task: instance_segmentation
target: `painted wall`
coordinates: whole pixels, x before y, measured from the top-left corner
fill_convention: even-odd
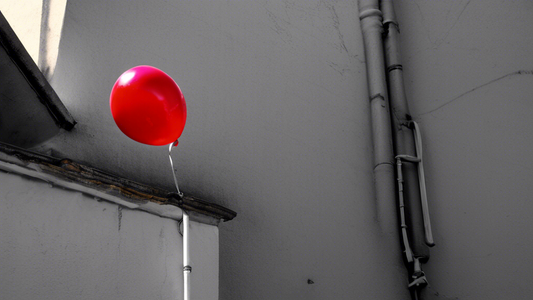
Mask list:
[[[220,226],[220,299],[390,299],[407,298],[407,281],[395,230],[382,232],[376,216],[372,177],[372,151],[365,63],[356,1],[145,1],[141,0],[103,1],[71,0],[67,4],[57,64],[52,84],[78,123],[73,132],[66,132],[36,150],[75,159],[139,181],[172,189],[173,185],[165,147],[144,146],[130,140],[117,129],[109,113],[108,100],[111,87],[122,72],[136,65],[146,64],[161,68],[175,79],[182,89],[188,104],[188,121],[179,146],[173,153],[181,187],[187,193],[224,205],[238,212],[237,218]]]
[[[432,251],[432,257],[425,268],[430,284],[425,299],[524,299],[533,293],[532,281],[533,211],[533,160],[531,153],[533,142],[532,96],[533,92],[533,1],[417,1],[409,0],[396,4],[401,31],[403,59],[407,93],[414,118],[420,122],[424,139],[426,175],[431,213],[437,246]]]
[[[41,181],[24,178],[16,174],[0,171],[0,290],[2,299],[176,299],[183,296],[182,241],[177,221],[163,218],[143,212],[131,210],[75,192],[51,186]],[[218,299],[218,227],[191,222],[191,252],[195,254],[191,258],[193,299]]]

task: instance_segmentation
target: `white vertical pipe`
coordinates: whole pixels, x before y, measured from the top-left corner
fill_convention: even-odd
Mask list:
[[[190,265],[189,246],[189,216],[187,212],[183,209],[182,218],[182,223],[183,229],[182,233],[183,241],[183,258],[184,292],[184,300],[190,300],[190,293],[191,289],[190,282],[190,276],[192,269]],[[178,140],[177,140],[169,145],[169,151],[168,155],[176,189],[179,197],[183,197],[183,193],[179,189],[171,155],[172,148],[178,144]]]
[[[372,135],[374,154],[374,181],[376,198],[377,220],[382,234],[381,245],[384,249],[389,249],[392,253],[383,257],[390,266],[393,273],[400,271],[399,275],[405,271],[394,267],[402,262],[401,252],[395,250],[400,246],[400,237],[398,233],[398,218],[397,213],[395,161],[393,151],[391,125],[385,67],[382,36],[383,32],[382,21],[382,13],[379,6],[379,0],[359,0],[359,15],[364,44],[372,128]],[[389,282],[384,281],[385,277],[391,274],[384,275],[381,279],[384,285],[390,286],[391,283],[398,287],[403,285],[404,280],[400,276],[396,277]],[[407,299],[407,291],[396,290],[398,298]]]
[[[393,152],[391,126],[389,108],[382,38],[382,13],[379,9],[379,0],[359,0],[360,19],[364,43],[367,71],[367,75],[372,125],[372,134],[374,153],[374,179],[376,198],[377,216],[382,233],[386,234],[392,242],[391,245],[398,245],[399,241],[397,226],[396,195],[395,164]]]
[[[183,255],[184,289],[184,300],[190,300],[190,289],[191,291],[190,282],[190,277],[192,269],[190,265],[189,248],[189,217],[188,213],[184,211],[183,214],[183,222],[182,220],[183,228]]]

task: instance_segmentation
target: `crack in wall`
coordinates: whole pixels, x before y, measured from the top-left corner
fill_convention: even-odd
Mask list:
[[[475,87],[463,93],[433,109],[430,110],[419,114],[420,116],[434,112],[444,107],[465,96],[477,90],[485,87],[501,80],[508,77],[519,75],[533,75],[533,69],[531,70],[520,70],[506,74],[490,81]]]
[[[345,44],[344,37],[340,29],[340,24],[339,17],[334,6],[334,4],[326,3],[324,2],[325,7],[329,10],[332,15],[333,25],[337,33],[340,43],[340,48],[341,52],[343,50],[347,52],[345,53],[349,53],[349,52]]]
[[[448,27],[440,39],[438,36],[432,38],[432,34],[430,31],[430,26],[426,26],[427,22],[425,18],[426,12],[423,12],[421,6],[416,0],[412,0],[412,3],[415,5],[420,17],[420,22],[422,25],[426,34],[428,40],[432,45],[434,50],[440,47],[448,37],[453,29],[459,21],[469,4],[470,4],[471,0],[463,1],[452,1],[451,3],[452,7],[447,10],[445,19],[446,19],[445,24],[441,27]],[[455,12],[454,7],[459,7],[460,11],[455,14],[455,18],[451,26],[448,26],[449,16],[453,9]],[[435,23],[435,20],[430,20],[430,23]],[[459,5],[455,6],[456,2]]]
[[[121,229],[122,212],[122,206],[118,206],[117,210],[118,214],[118,231],[122,230]]]
[[[471,0],[468,0],[460,12],[457,16],[454,22],[451,27],[447,30],[443,37],[443,38],[437,40],[435,44],[435,48],[438,48],[448,37],[450,33],[456,25],[464,12],[469,4],[470,4]],[[450,11],[449,9],[448,14]]]

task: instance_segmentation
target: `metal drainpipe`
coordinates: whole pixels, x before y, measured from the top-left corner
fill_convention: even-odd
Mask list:
[[[379,0],[359,0],[359,16],[364,42],[367,77],[370,104],[372,135],[374,154],[374,168],[373,172],[374,178],[375,202],[380,233],[382,236],[381,241],[383,249],[390,249],[396,256],[397,261],[392,261],[390,266],[393,273],[395,263],[401,264],[401,254],[395,251],[400,250],[400,240],[398,232],[398,213],[396,207],[396,186],[395,169],[389,108],[382,37],[383,30],[382,25],[382,14],[379,8]],[[398,277],[398,284],[402,284],[404,277]],[[406,291],[395,291],[396,294]],[[384,283],[389,287],[391,283]]]
[[[377,211],[381,232],[399,241],[397,235],[397,213],[395,207],[396,191],[391,128],[384,60],[382,49],[382,14],[379,8],[379,0],[359,0],[360,19],[364,42],[367,71],[367,77],[370,101],[372,128],[372,136],[374,152],[374,177]]]
[[[421,263],[426,263],[430,256],[429,247],[434,245],[426,204],[425,183],[423,176],[421,140],[418,126],[411,118],[405,93],[403,78],[403,68],[399,48],[399,28],[394,11],[393,0],[380,0],[380,7],[384,16],[383,24],[385,32],[384,38],[385,42],[385,54],[387,67],[389,98],[391,110],[391,118],[394,147],[398,168],[397,172],[398,178],[400,200],[404,200],[405,210],[405,221],[401,226],[405,226],[408,234],[408,241],[404,237],[403,244],[406,254],[406,259],[410,276],[409,285],[413,298],[417,299],[420,289],[427,285],[427,281],[421,267]],[[409,258],[409,251],[413,252]]]
[[[413,123],[409,114],[403,86],[402,69],[398,48],[398,28],[391,1],[375,0],[359,0],[360,19],[364,42],[367,67],[367,76],[371,105],[373,143],[374,147],[374,174],[378,213],[378,218],[383,233],[393,233],[398,236],[398,223],[400,228],[406,261],[408,265],[410,278],[408,286],[414,299],[418,299],[418,290],[427,283],[420,264],[429,258],[429,251],[424,242],[424,236],[428,245],[433,246],[429,222],[429,214],[421,215],[422,208],[427,214],[427,202],[421,201],[421,194],[425,195],[425,182],[418,179],[418,173],[423,174],[421,155],[421,143],[419,139],[415,143],[411,129]],[[386,33],[387,67],[385,67],[383,37],[384,29],[385,24]],[[394,159],[396,159],[398,186],[395,181]],[[391,103],[389,101],[386,71],[388,73]],[[397,207],[398,205],[401,222],[397,222]],[[398,203],[396,199],[396,188],[398,188]],[[393,137],[396,157],[393,153]],[[429,227],[429,233],[423,231]],[[420,157],[416,156],[419,149]],[[388,110],[391,105],[392,113]],[[420,134],[417,129],[416,136]]]
[[[183,274],[184,278],[183,282],[184,300],[191,300],[191,276],[192,268],[190,265],[190,237],[189,233],[190,221],[188,212],[182,209],[182,223],[183,229],[182,233],[183,245]],[[180,191],[174,167],[171,153],[173,148],[178,145],[178,139],[174,142],[169,144],[169,150],[168,155],[170,164],[177,193],[177,195],[181,198],[183,197],[183,193]]]

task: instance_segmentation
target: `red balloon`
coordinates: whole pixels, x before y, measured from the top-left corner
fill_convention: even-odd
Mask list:
[[[179,87],[170,76],[158,69],[150,66],[138,66],[128,70],[121,75],[113,86],[110,97],[110,107],[112,115],[118,127],[125,135],[138,142],[155,146],[166,145],[174,142],[181,136],[186,120],[186,104],[182,93]]]

